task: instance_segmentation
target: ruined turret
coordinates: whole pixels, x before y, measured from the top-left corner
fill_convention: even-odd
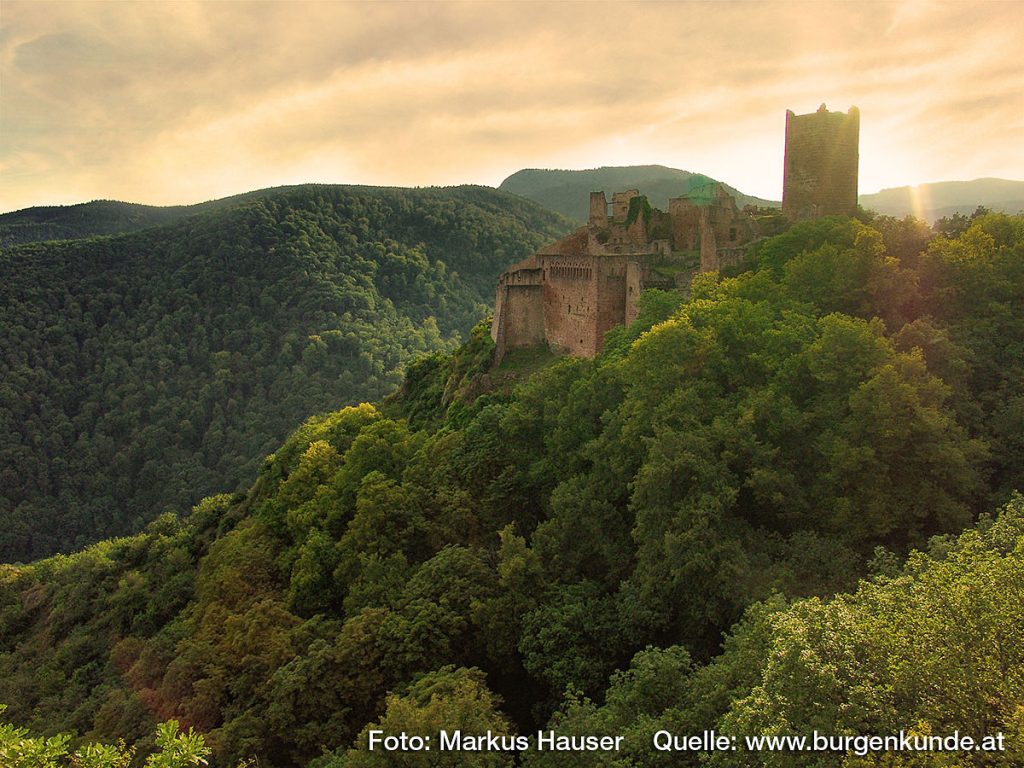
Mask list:
[[[588,222],[588,227],[596,229],[605,229],[608,225],[608,202],[604,191],[591,192],[590,199],[590,206]]]

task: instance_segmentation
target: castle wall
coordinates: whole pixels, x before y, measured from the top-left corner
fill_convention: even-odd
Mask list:
[[[613,193],[612,202],[612,218],[615,223],[624,223],[628,217],[630,202],[633,198],[639,196],[639,190],[633,189],[622,192],[617,192]]]
[[[596,324],[597,300],[597,276],[593,257],[562,257],[554,256],[543,258],[543,318],[545,335],[550,348],[558,353],[592,357],[596,354],[597,346]]]
[[[593,357],[601,350],[606,332],[635,318],[637,298],[642,287],[642,276],[639,264],[632,258],[603,255],[582,258],[550,256],[544,258],[542,279],[544,286],[544,331],[549,347],[555,352],[580,356]]]
[[[686,197],[669,199],[669,212],[671,223],[673,240],[675,244],[676,250],[692,251],[701,249],[700,224],[700,208]]]
[[[597,301],[595,323],[595,355],[603,346],[604,334],[615,327],[624,324],[626,313],[627,287],[627,261],[616,258],[611,259],[607,258],[599,259],[597,271]]]
[[[495,343],[495,364],[500,363],[509,348],[532,346],[544,343],[542,272],[535,259],[531,257],[508,270],[500,277],[496,292],[495,309],[491,329],[491,336]]]
[[[700,272],[718,271],[728,263],[734,263],[736,255],[754,237],[754,230],[749,218],[738,209],[733,198],[720,184],[715,184],[713,192],[707,193],[708,187],[703,188],[706,193],[695,198],[686,197],[674,198],[669,201],[669,210],[673,240],[678,251],[700,251]]]
[[[637,303],[639,295],[643,288],[643,275],[641,265],[635,261],[627,261],[625,267],[625,291],[624,324],[631,324],[638,316],[638,307]]]
[[[847,113],[827,111],[823,105],[816,113],[797,115],[787,109],[783,196],[782,211],[790,220],[800,220],[830,215],[852,215],[856,212],[859,154],[859,111],[854,107]]]
[[[699,214],[700,242],[700,272],[707,272],[718,271],[717,246],[717,235],[713,213],[713,209],[709,206],[701,206]]]
[[[513,285],[508,287],[506,302],[506,322],[508,323],[505,336],[505,349],[537,346],[545,342],[543,298],[545,289],[540,285]]]

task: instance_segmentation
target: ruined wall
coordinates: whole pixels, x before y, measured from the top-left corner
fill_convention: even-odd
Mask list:
[[[830,215],[854,215],[857,203],[859,148],[859,110],[853,106],[848,113],[829,112],[823,104],[816,113],[797,115],[787,109],[782,211],[789,219],[794,221]]]
[[[590,198],[590,206],[588,222],[588,226],[594,228],[602,229],[608,227],[608,203],[604,191],[592,192]]]
[[[604,334],[613,328],[625,323],[627,298],[627,263],[625,259],[605,257],[597,261],[597,301],[595,323],[595,355],[603,346]]]
[[[624,223],[628,217],[630,202],[633,198],[639,196],[639,190],[633,189],[620,192],[613,193],[612,204],[612,220],[616,223]]]
[[[676,250],[685,251],[699,250],[701,246],[700,229],[700,215],[699,208],[687,197],[669,199],[669,212],[671,223],[673,240]]]
[[[624,324],[630,324],[636,319],[638,312],[637,302],[639,295],[643,288],[643,274],[641,266],[637,261],[628,261],[626,264],[626,273],[625,284],[626,290],[624,314]]]
[[[733,198],[722,185],[716,183],[712,191],[704,187],[703,194],[695,198],[686,196],[670,199],[669,204],[673,240],[678,251],[700,251],[702,272],[717,271],[724,265],[722,256],[740,249],[753,238],[753,228],[749,218],[738,209]]]
[[[717,256],[718,243],[716,229],[716,218],[712,215],[717,212],[710,206],[701,206],[699,210],[700,244],[700,272],[717,272],[719,268]]]

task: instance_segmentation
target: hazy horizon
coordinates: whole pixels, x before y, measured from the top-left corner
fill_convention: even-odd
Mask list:
[[[0,11],[0,211],[110,199],[155,205],[189,204],[268,187],[307,183],[427,186],[472,183],[494,186],[521,168],[577,169],[655,164],[707,174],[753,196],[781,199],[785,111],[812,112],[824,101],[833,110],[861,109],[860,193],[909,185],[985,178],[1024,179],[1024,71],[1016,56],[1024,20],[1019,2],[747,3],[624,4],[620,3],[57,3],[5,0]]]

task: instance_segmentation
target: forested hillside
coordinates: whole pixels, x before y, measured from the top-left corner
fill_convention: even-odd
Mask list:
[[[207,493],[236,489],[250,482],[261,460],[309,414],[381,397],[398,385],[406,361],[427,351],[452,349],[492,303],[494,280],[501,269],[567,230],[566,221],[530,203],[493,190],[473,187],[414,190],[313,186],[254,193],[214,204],[209,212],[122,236],[27,244],[0,250],[0,561],[29,559],[134,530],[169,507],[185,512]],[[60,220],[78,233],[119,225],[106,206],[94,204]]]
[[[822,219],[760,243],[741,275],[698,278],[690,296],[645,292],[639,320],[613,332],[597,360],[560,359],[511,389],[473,386],[487,371],[491,346],[482,324],[455,357],[436,353],[409,368],[401,393],[377,406],[366,404],[311,418],[265,461],[248,492],[207,498],[188,516],[162,515],[142,534],[0,572],[0,701],[11,704],[4,716],[41,734],[65,729],[94,739],[139,741],[142,755],[158,721],[174,718],[204,733],[218,767],[253,757],[264,766],[514,765],[509,752],[391,756],[361,750],[368,731],[529,733],[540,726],[568,733],[626,734],[624,752],[595,754],[526,752],[519,759],[526,766],[697,766],[700,752],[656,753],[649,738],[659,727],[689,735],[713,728],[732,734],[890,734],[1005,734],[1007,751],[966,755],[744,752],[718,753],[710,763],[731,766],[1019,766],[1024,692],[1020,598],[1024,587],[1024,477],[1024,217],[980,216],[957,238],[936,237],[915,221]]]

